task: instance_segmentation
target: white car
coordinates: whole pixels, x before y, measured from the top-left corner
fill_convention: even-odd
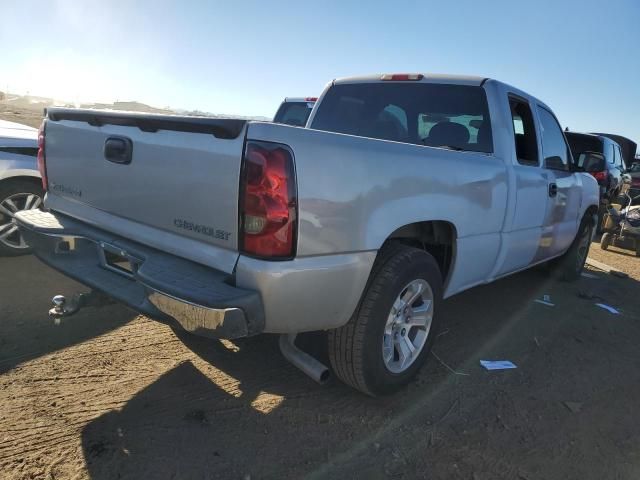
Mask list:
[[[41,207],[44,193],[37,165],[38,132],[35,128],[12,122],[0,120],[0,255],[17,255],[26,253],[30,251],[21,234],[13,220],[15,213],[21,210],[36,209]]]

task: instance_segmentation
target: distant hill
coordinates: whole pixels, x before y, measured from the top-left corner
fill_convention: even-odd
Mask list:
[[[135,101],[117,101],[111,104],[99,103],[94,103],[80,104],[79,108],[98,109],[120,110],[125,111],[150,113],[165,114],[171,114],[175,111],[168,109],[163,109],[157,108]]]
[[[259,116],[246,116],[223,114],[218,114],[196,110],[158,108],[136,101],[118,101],[111,103],[83,103],[76,106],[85,109],[95,109],[116,110],[170,115],[172,114],[194,116],[202,116],[216,118],[236,118],[254,120],[270,121],[270,118]],[[32,112],[37,115],[41,116],[45,108],[53,106],[61,106],[75,108],[76,105],[51,98],[28,95],[23,96],[9,93],[0,92],[0,111],[9,112],[13,109],[16,113],[21,112],[21,113]]]

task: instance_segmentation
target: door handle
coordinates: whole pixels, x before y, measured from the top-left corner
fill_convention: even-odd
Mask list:
[[[549,183],[548,193],[550,197],[554,197],[556,196],[558,192],[558,188],[556,183],[551,183],[550,185]]]
[[[126,137],[110,137],[106,139],[104,146],[104,155],[105,159],[111,162],[119,164],[129,164],[132,159],[132,141]]]

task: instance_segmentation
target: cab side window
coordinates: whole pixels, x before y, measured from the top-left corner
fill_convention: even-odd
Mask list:
[[[518,163],[524,165],[535,166],[539,165],[537,142],[535,128],[531,110],[527,102],[518,98],[510,97],[509,101],[512,118],[514,137],[516,155]]]
[[[544,160],[543,165],[546,168],[558,170],[569,170],[570,155],[568,146],[566,142],[560,126],[553,114],[545,108],[538,106],[538,113],[540,121],[541,135],[541,140]]]

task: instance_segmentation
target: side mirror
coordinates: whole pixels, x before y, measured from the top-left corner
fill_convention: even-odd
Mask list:
[[[567,167],[563,162],[560,156],[553,156],[545,158],[544,163],[545,168],[557,170],[567,170]]]
[[[578,156],[577,166],[583,171],[591,173],[596,172],[600,172],[606,170],[606,159],[602,153],[587,151],[588,152],[583,152]]]

